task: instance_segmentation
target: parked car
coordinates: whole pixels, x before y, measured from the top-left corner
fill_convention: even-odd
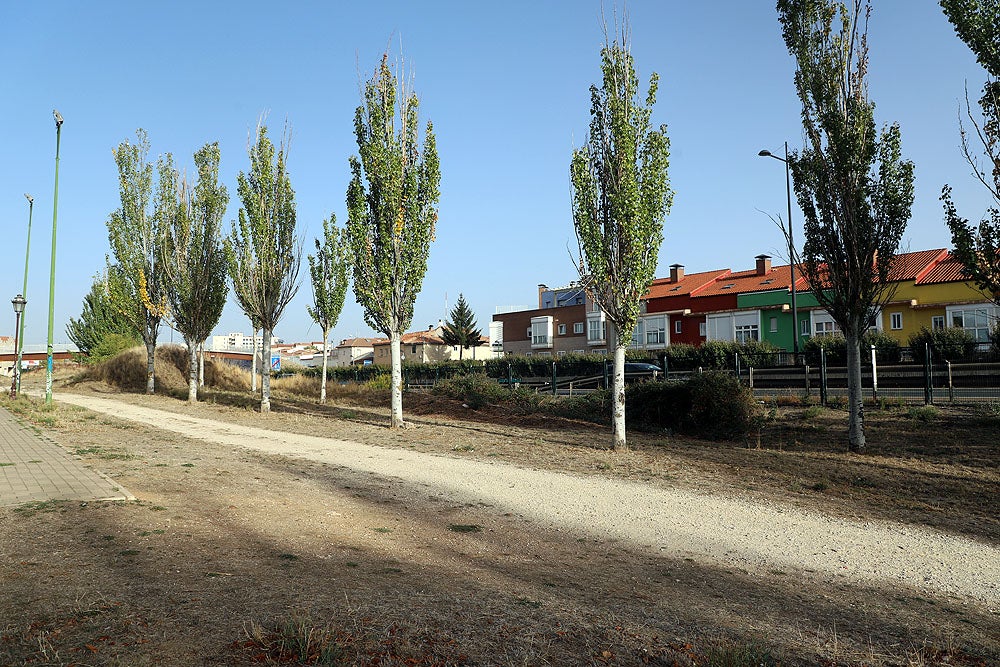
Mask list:
[[[626,362],[624,369],[626,381],[631,382],[646,379],[655,379],[661,376],[663,372],[661,367],[655,364],[639,362]],[[606,362],[609,375],[613,372],[614,362],[610,360]]]

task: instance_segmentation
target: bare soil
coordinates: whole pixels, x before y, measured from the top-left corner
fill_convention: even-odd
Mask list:
[[[35,417],[50,437],[112,477],[139,498],[133,503],[47,503],[0,510],[0,665],[238,665],[242,664],[507,665],[995,664],[1000,657],[999,612],[978,601],[908,588],[822,582],[777,569],[762,575],[679,557],[654,556],[623,542],[550,531],[493,507],[445,501],[431,489],[417,494],[387,479],[341,467],[216,445],[67,406]],[[841,517],[928,527],[995,545],[1000,543],[999,419],[980,408],[942,408],[934,413],[901,409],[868,412],[869,454],[845,454],[846,414],[803,407],[780,408],[757,443],[712,443],[660,434],[631,434],[628,454],[606,451],[607,431],[585,422],[511,414],[497,407],[473,411],[434,396],[407,394],[405,405],[413,428],[392,432],[378,393],[334,392],[327,407],[277,389],[270,415],[255,413],[249,395],[207,391],[205,401],[192,407],[173,397],[121,394],[103,384],[84,382],[56,390],[95,394],[169,411],[276,430],[613,478],[783,504]]]

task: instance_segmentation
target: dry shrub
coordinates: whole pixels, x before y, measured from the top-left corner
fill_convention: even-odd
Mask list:
[[[310,377],[300,374],[295,374],[284,377],[272,379],[271,384],[272,391],[309,398],[318,398],[320,391],[320,379],[317,377]],[[328,381],[327,386],[329,390],[332,383]]]
[[[98,365],[95,372],[97,378],[124,391],[145,392],[147,355],[145,347],[141,346],[129,349]],[[159,345],[156,350],[155,367],[155,388],[158,393],[186,392],[188,384],[188,354],[184,345]],[[249,374],[236,366],[209,360],[205,360],[205,383],[207,387],[233,391],[249,389]]]

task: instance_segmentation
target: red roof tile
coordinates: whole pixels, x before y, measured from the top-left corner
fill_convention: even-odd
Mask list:
[[[888,278],[890,282],[899,282],[919,279],[925,271],[931,269],[936,261],[945,258],[947,254],[947,249],[933,249],[929,250],[896,254]]]
[[[729,273],[729,268],[684,275],[680,281],[674,282],[669,278],[655,279],[643,299],[650,299],[691,294],[701,288],[711,283],[718,277]]]
[[[699,297],[758,292],[780,289],[791,289],[791,273],[790,264],[774,267],[762,275],[758,274],[756,270],[752,270],[720,276],[710,285],[693,296]],[[803,283],[800,270],[796,274],[796,285]]]
[[[921,278],[916,281],[916,284],[921,285],[951,282],[963,282],[968,280],[963,273],[964,268],[962,264],[953,254],[949,252],[946,257],[935,263]]]

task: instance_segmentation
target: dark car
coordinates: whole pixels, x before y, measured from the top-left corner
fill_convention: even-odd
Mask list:
[[[655,379],[662,375],[662,368],[655,364],[638,362],[626,362],[624,370],[627,381],[634,381],[648,378]],[[613,361],[609,360],[606,362],[609,375],[613,373],[614,365]]]

